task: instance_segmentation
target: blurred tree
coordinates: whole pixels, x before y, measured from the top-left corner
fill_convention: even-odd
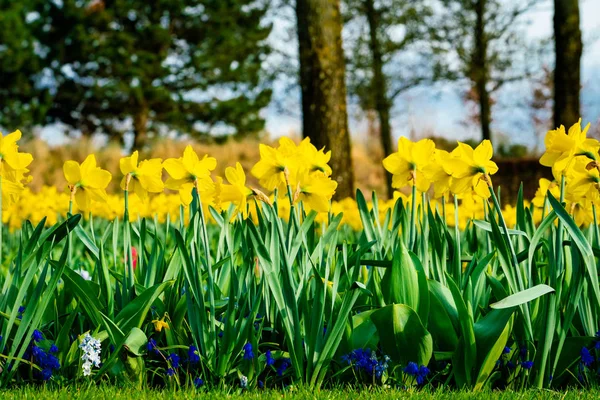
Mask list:
[[[135,148],[143,147],[149,137],[165,132],[188,133],[194,136],[213,134],[246,134],[261,131],[265,122],[258,113],[269,103],[271,92],[265,87],[266,77],[262,65],[269,50],[266,40],[272,28],[263,21],[269,2],[256,0],[159,0],[150,2],[142,0],[65,0],[59,1],[27,0],[26,10],[21,15],[36,15],[36,22],[31,28],[35,37],[35,52],[44,62],[46,68],[33,70],[28,79],[39,84],[38,74],[43,73],[46,90],[52,94],[51,102],[37,113],[34,123],[41,124],[60,122],[85,134],[104,133],[121,140],[125,134],[133,134]],[[23,108],[36,109],[36,96],[23,96]]]
[[[569,127],[580,119],[580,69],[583,46],[580,27],[579,0],[554,0],[554,16],[553,20],[554,28],[555,54],[554,87],[554,107],[553,112],[554,128],[563,125]]]
[[[25,135],[29,133],[34,121],[41,120],[47,108],[50,94],[42,85],[44,66],[43,53],[37,50],[37,41],[35,35],[35,30],[39,25],[39,21],[35,19],[35,15],[29,15],[37,0],[24,0],[16,2],[12,0],[0,0],[0,65],[0,126],[10,131],[20,128]]]
[[[296,7],[298,42],[299,40],[300,80],[302,99],[303,125],[303,135],[310,138],[312,143],[318,148],[324,147],[332,152],[330,163],[335,179],[338,183],[336,198],[354,197],[354,176],[352,164],[350,138],[348,130],[344,56],[342,46],[342,19],[340,11],[340,0],[297,0]]]
[[[348,59],[349,91],[351,95],[356,97],[362,110],[376,110],[379,127],[379,136],[384,158],[394,151],[391,123],[391,110],[399,95],[412,88],[435,79],[435,71],[427,65],[427,48],[424,44],[428,35],[427,22],[432,13],[425,0],[346,0],[347,10],[346,28],[351,38],[348,42],[352,56]],[[392,198],[393,194],[391,174],[385,170],[388,197]]]
[[[440,0],[442,6],[438,15],[438,20],[432,27],[431,34],[434,39],[432,43],[435,53],[441,55],[438,69],[446,70],[444,74],[448,79],[468,79],[471,92],[464,97],[477,103],[478,117],[482,139],[491,139],[492,105],[492,95],[506,83],[522,79],[528,75],[527,50],[520,35],[522,26],[520,18],[536,4],[543,0]],[[514,61],[519,54],[524,58],[518,62]]]

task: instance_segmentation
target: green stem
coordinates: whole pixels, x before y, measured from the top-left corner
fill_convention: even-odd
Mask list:
[[[72,267],[72,239],[71,232],[68,228],[69,228],[68,221],[67,223],[67,228],[68,232],[67,234],[68,254],[68,266]],[[73,214],[73,195],[71,195],[69,202],[69,207],[67,217],[67,222],[69,219]]]
[[[128,296],[128,300],[133,298],[135,294],[135,285],[133,263],[133,259],[131,245],[131,232],[129,220],[129,204],[128,187],[124,191],[124,216],[123,214],[124,241],[126,264],[126,274],[127,288],[129,292]]]
[[[411,212],[409,232],[409,249],[414,252],[414,246],[416,238],[416,216],[417,206],[416,201],[417,203],[416,190],[416,182],[413,182],[412,190],[411,207]]]
[[[3,221],[2,200],[2,176],[0,173],[0,268],[3,264],[3,232],[4,226]],[[0,164],[0,168],[2,167]]]
[[[441,199],[442,203],[442,213],[444,224],[446,224],[446,198],[444,194]]]
[[[557,298],[556,293],[551,293],[549,299],[549,304],[547,312],[547,322],[539,369],[535,384],[538,388],[542,388],[545,383],[545,374],[547,366],[551,361],[549,358],[556,325],[556,320]],[[555,243],[555,270],[550,272],[549,276],[550,280],[550,286],[556,290],[559,275],[561,275],[563,266],[562,260],[563,254],[563,247],[562,240],[564,227],[562,222],[559,218]],[[560,195],[560,202],[563,203],[565,194],[565,178],[563,174],[561,178]]]
[[[462,253],[461,246],[461,240],[459,222],[459,214],[458,199],[456,195],[454,195],[454,201],[455,235],[455,253],[456,253],[454,258],[455,278],[458,285],[461,285],[462,272],[461,253]]]
[[[517,278],[518,290],[521,291],[525,290],[523,279],[514,247],[513,243],[509,235],[507,225],[501,211],[498,199],[489,180],[489,189],[495,209],[499,219],[502,230],[503,229],[509,248],[511,254],[512,262],[514,266]],[[527,332],[531,339],[533,339],[533,331],[528,304],[524,304],[519,307],[521,307],[527,327]]]

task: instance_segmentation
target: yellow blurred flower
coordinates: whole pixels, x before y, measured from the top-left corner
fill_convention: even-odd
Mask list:
[[[393,174],[392,186],[395,188],[401,188],[409,185],[411,186],[415,185],[419,191],[423,192],[428,191],[431,181],[424,172],[425,168],[431,163],[434,154],[435,144],[431,139],[423,139],[415,143],[405,137],[401,137],[398,142],[398,151],[385,158],[383,164],[386,170]]]
[[[163,166],[170,176],[165,183],[165,187],[172,190],[178,190],[183,204],[188,205],[192,202],[192,190],[195,186],[201,196],[203,203],[210,204],[214,190],[214,184],[210,176],[211,172],[216,168],[216,159],[205,155],[201,160],[189,144],[185,149],[182,157],[178,158],[171,158],[164,161]]]
[[[560,188],[558,184],[545,178],[541,178],[539,181],[539,187],[536,192],[533,200],[532,201],[535,207],[543,207],[548,191],[558,200],[560,196]]]
[[[78,207],[84,211],[90,210],[92,201],[107,202],[106,188],[112,179],[112,175],[108,171],[104,170],[97,166],[95,156],[91,153],[81,165],[75,161],[66,161],[63,166],[63,171],[71,192],[74,197]]]
[[[138,166],[139,153],[136,150],[131,156],[120,159],[120,168],[121,172],[124,176],[121,182],[121,188],[124,190],[132,190],[144,203],[148,198],[148,193],[161,193],[164,189],[164,184],[162,180],[162,160],[157,158],[141,161]]]

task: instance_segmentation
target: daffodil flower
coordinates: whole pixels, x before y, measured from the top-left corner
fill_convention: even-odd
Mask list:
[[[144,203],[148,198],[148,193],[161,193],[164,189],[164,184],[162,180],[162,160],[157,158],[141,161],[138,166],[139,153],[136,150],[131,156],[127,157],[121,158],[120,163],[120,168],[121,172],[124,176],[121,182],[121,188],[124,190],[132,190]]]
[[[552,167],[553,174],[556,180],[560,181],[562,176],[567,173],[575,157],[583,156],[596,161],[600,147],[600,143],[595,139],[585,137],[590,126],[589,122],[583,130],[581,128],[581,119],[570,127],[568,133],[565,132],[565,128],[562,124],[558,129],[548,131],[545,137],[545,142],[546,150],[540,159],[540,163],[545,166]]]
[[[557,200],[560,196],[560,188],[558,184],[545,178],[541,178],[539,181],[539,186],[532,201],[533,205],[536,207],[543,208],[546,198],[549,191]]]
[[[385,169],[393,174],[392,185],[395,188],[401,188],[409,185],[411,186],[415,185],[418,190],[422,192],[427,192],[432,182],[424,172],[425,168],[431,163],[434,154],[435,144],[431,139],[423,139],[415,143],[405,137],[401,137],[398,142],[398,151],[385,158],[383,162]]]
[[[439,149],[435,149],[434,153],[433,162],[429,163],[423,170],[427,179],[433,183],[434,189],[434,197],[437,198],[441,197],[449,193],[452,179],[452,173],[453,157],[449,152]]]
[[[211,172],[216,168],[216,159],[205,155],[201,160],[189,144],[185,149],[182,157],[176,159],[172,158],[165,160],[163,164],[164,168],[170,176],[165,183],[165,187],[172,190],[178,190],[183,204],[188,205],[193,201],[192,190],[194,187],[201,196],[210,193],[214,191],[214,184],[210,176]],[[203,202],[211,202],[204,196],[203,196]]]
[[[97,166],[96,159],[94,155],[90,153],[81,165],[75,161],[66,161],[63,166],[63,171],[71,192],[72,199],[74,198],[79,208],[85,212],[91,209],[92,200],[100,202],[107,202],[107,197],[106,188],[112,179],[112,175],[108,171],[104,170]]]
[[[260,159],[251,170],[251,174],[259,180],[260,185],[269,191],[279,188],[283,193],[287,184],[286,171],[288,175],[296,166],[296,160],[294,159],[295,145],[289,138],[281,138],[280,142],[281,144],[278,149],[262,144],[259,145]]]
[[[496,163],[491,160],[493,153],[493,148],[489,140],[484,140],[474,149],[467,144],[458,142],[458,149],[456,153],[453,152],[456,156],[452,167],[453,181],[451,185],[451,191],[456,194],[468,192],[472,189],[481,197],[486,198],[490,197],[489,186],[491,183],[489,176],[495,174],[498,170]]]
[[[153,320],[151,321],[154,326],[156,332],[161,332],[163,328],[168,330],[169,329],[170,329],[169,325],[166,321],[165,323],[165,315],[163,315],[163,317],[159,320]]]
[[[297,171],[297,173],[291,180],[291,185],[296,188],[294,196],[294,201],[302,201],[307,208],[319,212],[328,212],[330,207],[330,201],[337,187],[337,183],[320,171],[316,171],[311,173],[307,170]]]
[[[10,170],[14,171],[19,170],[28,172],[26,169],[32,161],[33,159],[32,155],[28,153],[22,153],[18,151],[17,141],[21,139],[22,133],[18,130],[5,136],[0,133],[0,174],[5,175],[3,174],[5,166]]]
[[[221,202],[231,202],[237,205],[236,209],[247,219],[248,214],[247,205],[249,199],[253,196],[254,192],[246,186],[246,178],[245,173],[240,163],[238,161],[235,168],[231,167],[226,168],[225,173],[226,178],[229,184],[222,184],[220,187],[220,198]]]

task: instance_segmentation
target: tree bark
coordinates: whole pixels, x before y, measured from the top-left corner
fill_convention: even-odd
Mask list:
[[[383,59],[380,41],[378,36],[379,22],[379,15],[375,7],[374,0],[364,0],[365,13],[368,23],[370,36],[369,45],[372,57],[372,71],[373,75],[372,82],[372,87],[375,104],[375,109],[377,113],[379,122],[379,131],[382,149],[384,158],[393,153],[392,140],[392,134],[390,122],[390,115],[391,103],[388,97],[387,88],[387,80],[383,70]],[[387,194],[390,199],[393,197],[392,176],[387,170],[383,169],[385,173]]]
[[[475,43],[472,66],[472,78],[474,81],[479,103],[480,120],[482,140],[491,140],[491,131],[490,127],[491,121],[491,112],[490,95],[487,86],[489,79],[489,70],[487,49],[488,43],[485,30],[485,22],[486,0],[477,0],[475,4],[476,21],[475,26]]]
[[[554,83],[554,99],[553,118],[555,127],[562,125],[568,127],[577,122],[580,117],[580,66],[583,47],[580,26],[579,5],[577,0],[554,0],[555,11],[554,19],[555,60]]]
[[[324,147],[332,152],[330,163],[333,171],[333,177],[337,182],[336,198],[354,197],[354,177],[352,164],[350,139],[348,129],[345,77],[345,64],[341,35],[342,23],[339,0],[297,0],[296,7],[298,37],[299,41],[300,81],[302,96],[303,126],[303,135],[310,138],[312,143],[318,148]]]
[[[134,134],[133,151],[138,150],[142,150],[147,143],[147,127],[149,110],[145,107],[142,107],[134,116],[133,124],[134,130]]]

